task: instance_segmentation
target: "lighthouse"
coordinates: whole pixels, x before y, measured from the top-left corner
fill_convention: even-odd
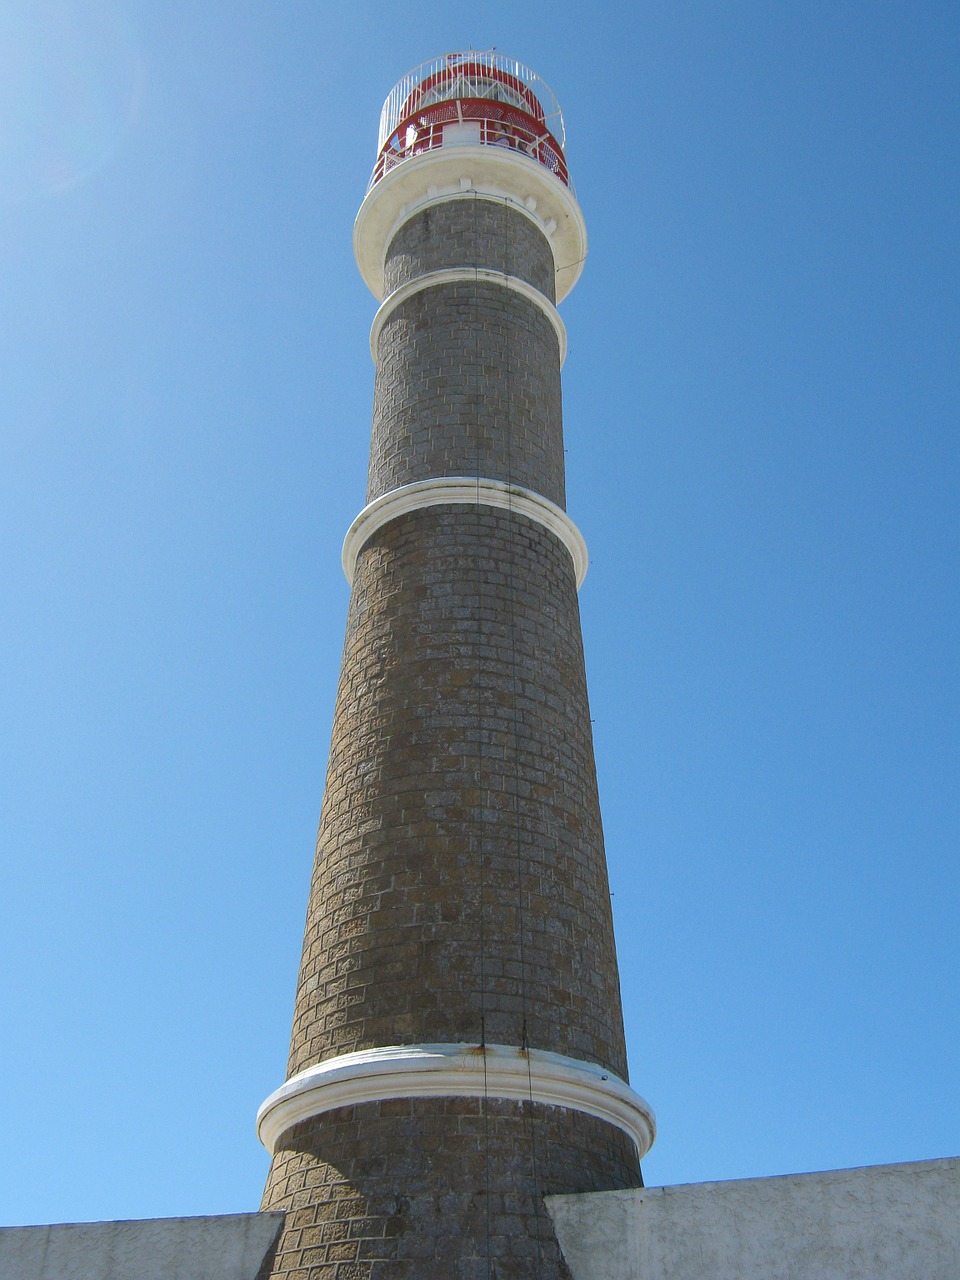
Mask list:
[[[557,305],[580,277],[586,253],[586,229],[567,167],[562,116],[554,95],[532,70],[499,54],[470,52],[442,57],[407,74],[385,100],[372,176],[353,229],[356,263],[378,302],[369,340],[376,369],[367,491],[341,551],[351,595],[294,1013],[287,1079],[261,1106],[257,1131],[273,1157],[262,1207],[285,1212],[283,1231],[262,1275],[284,1280],[484,1280],[567,1275],[543,1196],[640,1187],[640,1160],[654,1138],[653,1113],[628,1083],[615,947],[600,820],[577,596],[587,565],[586,543],[565,508],[561,381],[567,339]]]
[[[652,1113],[627,1080],[617,969],[602,841],[577,601],[588,562],[584,540],[565,504],[560,382],[567,341],[557,305],[579,280],[587,239],[568,168],[563,124],[554,96],[530,69],[497,55],[469,52],[440,59],[406,75],[386,101],[369,187],[355,224],[355,258],[376,299],[369,341],[376,371],[368,488],[345,535],[341,559],[352,590],[286,1075],[259,1109],[258,1131],[272,1158],[262,1212],[0,1228],[0,1280],[617,1280],[955,1280],[960,1274],[960,1158],[644,1188],[639,1166],[655,1134]],[[61,1128],[72,1125],[70,1058],[52,1059],[48,1114]],[[149,1133],[136,1131],[136,1151],[150,1164]],[[900,1142],[900,1112],[882,1114]]]

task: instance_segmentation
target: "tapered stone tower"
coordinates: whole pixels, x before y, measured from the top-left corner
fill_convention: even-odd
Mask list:
[[[583,540],[565,512],[560,382],[566,335],[555,305],[577,282],[586,251],[586,229],[567,174],[561,113],[536,74],[501,55],[468,53],[428,63],[403,79],[384,104],[374,176],[356,222],[353,245],[363,277],[380,302],[370,337],[376,372],[367,502],[346,536],[342,557],[352,592],[297,995],[287,1081],[261,1107],[258,1131],[273,1157],[263,1205],[288,1214],[268,1275],[307,1280],[479,1280],[566,1275],[542,1196],[640,1186],[639,1159],[654,1138],[651,1110],[629,1087],[576,597],[587,564]]]

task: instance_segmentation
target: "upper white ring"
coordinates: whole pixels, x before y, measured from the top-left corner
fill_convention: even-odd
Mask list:
[[[500,481],[474,477],[452,476],[413,482],[388,492],[367,505],[350,525],[343,543],[342,561],[345,574],[352,587],[357,560],[361,549],[379,528],[402,515],[418,509],[447,504],[476,504],[508,511],[528,517],[550,530],[566,547],[572,557],[578,590],[582,584],[588,568],[588,556],[586,544],[580,532],[563,509],[535,491]]]
[[[473,282],[498,284],[522,296],[539,308],[554,328],[558,340],[560,367],[564,364],[567,352],[567,341],[565,325],[557,309],[541,291],[519,277],[488,269],[463,267],[442,269],[427,273],[405,283],[388,295],[379,308],[372,323],[370,335],[370,348],[373,361],[377,363],[379,338],[384,325],[395,308],[422,290],[450,283]]]
[[[619,1128],[632,1139],[642,1159],[656,1136],[656,1121],[650,1105],[615,1074],[600,1066],[547,1051],[500,1045],[429,1044],[368,1049],[335,1057],[296,1074],[265,1100],[258,1112],[257,1129],[260,1140],[272,1155],[283,1133],[293,1125],[338,1107],[402,1097],[487,1097],[532,1101],[586,1113]]]
[[[448,198],[480,197],[508,203],[539,226],[552,246],[556,271],[556,302],[561,302],[579,280],[587,250],[587,236],[583,216],[574,194],[543,165],[496,146],[446,146],[398,164],[368,191],[355,220],[353,239],[355,257],[365,282],[378,299],[383,298],[383,271],[386,249],[402,223],[418,212]]]

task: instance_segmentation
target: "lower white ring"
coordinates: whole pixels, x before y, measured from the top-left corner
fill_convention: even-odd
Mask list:
[[[468,1096],[532,1101],[589,1114],[618,1128],[632,1139],[642,1159],[655,1139],[656,1123],[652,1108],[621,1079],[600,1066],[542,1050],[526,1050],[502,1045],[432,1044],[378,1048],[346,1054],[320,1063],[295,1075],[266,1099],[258,1111],[257,1130],[261,1142],[273,1155],[284,1132],[295,1124],[338,1107],[396,1098]]]
[[[573,561],[578,590],[582,584],[588,568],[587,548],[581,533],[562,508],[534,491],[500,481],[473,477],[450,476],[409,483],[383,495],[367,505],[354,520],[346,534],[342,551],[342,563],[348,582],[352,585],[358,556],[365,543],[385,524],[411,511],[445,504],[476,504],[508,511],[528,517],[550,530],[567,548]]]

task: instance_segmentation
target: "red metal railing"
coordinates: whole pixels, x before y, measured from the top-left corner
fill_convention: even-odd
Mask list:
[[[479,137],[470,140],[483,145],[500,147],[528,157],[546,167],[566,185],[570,186],[569,175],[561,146],[540,120],[513,104],[485,98],[458,98],[433,104],[406,116],[386,140],[380,151],[370,183],[371,187],[395,166],[412,157],[442,147],[445,125],[474,123],[479,124]]]
[[[420,65],[402,77],[385,100],[381,114],[377,152],[382,150],[388,139],[409,115],[437,103],[459,99],[480,98],[511,102],[537,119],[559,144],[561,152],[566,145],[562,113],[556,97],[538,74],[523,64],[493,50],[449,53]]]

